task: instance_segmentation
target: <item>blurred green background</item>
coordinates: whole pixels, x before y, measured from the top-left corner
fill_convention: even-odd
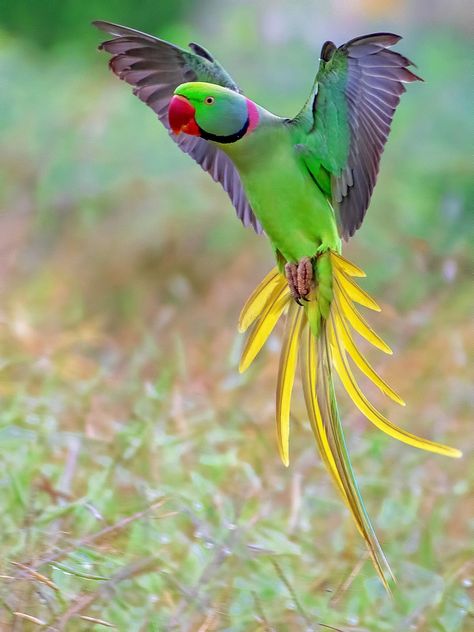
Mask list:
[[[409,403],[402,411],[382,401],[385,413],[414,432],[468,450],[472,412],[472,238],[472,95],[467,0],[450,3],[407,0],[312,1],[184,0],[169,2],[116,0],[3,2],[0,9],[0,622],[1,630],[167,630],[318,630],[321,623],[339,630],[455,632],[472,629],[472,539],[469,532],[470,455],[456,462],[398,445],[369,426],[340,393],[350,449],[363,494],[400,585],[392,601],[386,597],[366,557],[363,545],[317,457],[297,384],[289,470],[278,461],[274,429],[274,396],[280,329],[248,375],[238,375],[237,361],[242,342],[236,331],[237,315],[246,297],[273,263],[267,242],[241,227],[224,192],[169,140],[153,114],[107,70],[107,58],[95,50],[103,36],[89,25],[92,19],[107,19],[148,31],[182,45],[194,40],[209,48],[254,101],[288,117],[297,112],[313,81],[321,45],[328,37],[339,43],[362,33],[385,29],[405,35],[398,49],[415,60],[426,83],[410,86],[397,113],[368,218],[344,253],[369,273],[365,286],[380,300],[384,312],[371,320],[395,350],[393,358],[370,358]]]

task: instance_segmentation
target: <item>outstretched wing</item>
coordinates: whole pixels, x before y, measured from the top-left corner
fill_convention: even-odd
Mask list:
[[[153,109],[174,140],[182,150],[191,156],[216,181],[220,183],[229,196],[239,217],[245,226],[252,225],[257,233],[263,232],[250,206],[243,190],[239,175],[232,162],[221,150],[203,139],[184,135],[177,136],[170,131],[167,115],[169,103],[177,86],[184,82],[197,81],[212,83],[240,92],[236,84],[218,62],[214,60],[210,53],[197,44],[191,43],[189,51],[144,33],[125,27],[97,20],[94,25],[101,30],[113,35],[113,39],[103,42],[99,48],[106,51],[112,55],[109,66],[116,75],[134,87],[133,93]]]
[[[362,224],[378,174],[380,160],[390,129],[393,116],[401,95],[405,90],[404,83],[422,80],[408,69],[412,62],[400,54],[387,49],[402,38],[396,34],[378,33],[353,39],[338,48],[331,42],[326,42],[322,48],[320,65],[313,90],[302,111],[292,122],[307,134],[303,138],[303,156],[309,156],[308,167],[316,180],[325,174],[314,173],[321,168],[331,176],[332,201],[337,211],[340,235],[347,240]]]

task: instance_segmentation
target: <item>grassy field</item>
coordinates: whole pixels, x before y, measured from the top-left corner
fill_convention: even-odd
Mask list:
[[[472,626],[472,542],[469,532],[472,473],[468,457],[454,462],[395,443],[368,425],[340,393],[349,446],[366,502],[400,585],[391,601],[378,582],[359,537],[317,457],[297,383],[289,470],[281,466],[276,449],[273,402],[280,329],[247,375],[238,375],[237,364],[242,341],[235,328],[242,302],[273,263],[265,240],[241,229],[224,194],[172,146],[152,115],[100,66],[69,56],[38,56],[6,37],[0,47],[0,84],[9,86],[0,100],[0,630],[52,630],[195,631],[300,630],[460,632]],[[365,286],[380,300],[384,312],[370,320],[395,350],[393,359],[371,354],[375,366],[409,403],[404,411],[382,402],[384,412],[412,431],[467,450],[472,418],[472,319],[469,315],[472,292],[472,187],[469,183],[469,91],[465,85],[468,43],[452,33],[419,38],[414,55],[428,84],[411,89],[399,114],[367,223],[345,252],[369,273]]]

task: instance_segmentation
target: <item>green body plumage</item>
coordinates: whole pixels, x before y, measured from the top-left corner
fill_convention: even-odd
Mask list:
[[[274,250],[280,252],[287,262],[296,262],[305,257],[312,257],[321,249],[331,248],[340,252],[340,242],[335,215],[328,198],[316,184],[307,167],[296,142],[299,132],[283,121],[261,110],[261,122],[254,132],[237,143],[223,147],[224,151],[231,157],[239,172],[245,192],[254,212],[259,220],[271,242]]]

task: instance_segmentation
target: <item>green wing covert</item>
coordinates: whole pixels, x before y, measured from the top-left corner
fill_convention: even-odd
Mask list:
[[[330,194],[337,214],[340,234],[347,240],[359,228],[363,221],[378,174],[380,160],[390,129],[393,116],[401,95],[405,90],[404,83],[422,80],[407,68],[414,63],[400,54],[387,49],[402,39],[398,35],[387,33],[377,33],[356,38],[337,48],[334,43],[328,41],[322,47],[320,65],[311,94],[302,110],[291,123],[300,131],[306,132],[298,148],[316,182],[325,190],[327,180],[330,175]]]

